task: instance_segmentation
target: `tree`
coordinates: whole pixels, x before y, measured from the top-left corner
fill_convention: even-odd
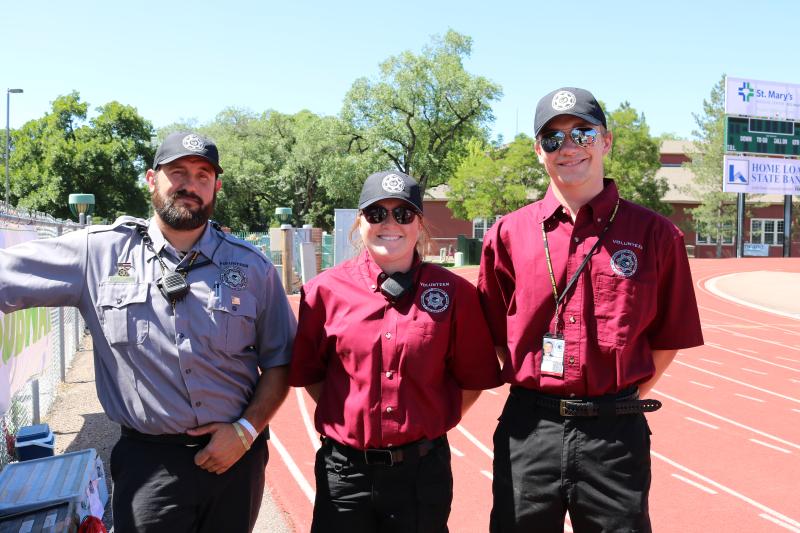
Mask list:
[[[463,60],[471,55],[472,38],[451,30],[442,38],[436,38],[418,55],[408,50],[381,63],[379,79],[373,80],[362,78],[356,80],[345,98],[341,115],[345,125],[349,151],[372,152],[380,156],[381,168],[394,168],[417,178],[422,189],[442,183],[450,176],[466,152],[466,143],[471,137],[486,138],[485,126],[493,120],[490,104],[501,96],[501,88],[484,77],[472,75],[465,70]]]
[[[113,101],[96,109],[97,117],[87,120],[88,104],[81,101],[77,91],[53,100],[52,110],[43,117],[26,123],[11,136],[15,147],[9,162],[14,169],[11,190],[11,201],[19,206],[49,213],[60,218],[70,218],[67,196],[75,192],[91,193],[95,195],[97,217],[112,219],[121,214],[144,215],[148,212],[145,190],[138,180],[151,161],[154,153],[151,145],[152,125],[140,116],[134,108]]]
[[[725,117],[724,107],[725,87],[725,75],[712,89],[709,99],[703,101],[703,114],[693,114],[698,129],[692,132],[696,139],[691,153],[687,154],[691,159],[686,165],[694,175],[693,184],[688,187],[688,191],[699,198],[701,203],[698,207],[688,210],[692,217],[696,232],[716,239],[716,257],[722,257],[722,248],[723,240],[731,237],[736,219],[736,194],[722,192],[725,143],[724,135]]]
[[[549,183],[549,179],[544,169],[539,163],[534,150],[533,140],[522,133],[509,145],[497,147],[489,147],[482,139],[471,139],[467,145],[468,153],[456,170],[455,174],[448,182],[450,190],[448,205],[456,217],[468,220],[479,218],[489,219],[510,212],[523,206],[531,201],[542,197]]]
[[[614,137],[611,149],[605,161],[605,170],[606,176],[615,180],[621,197],[666,215],[671,214],[671,206],[661,200],[670,188],[667,179],[655,177],[660,165],[660,141],[650,136],[649,129],[643,114],[639,114],[628,102],[624,102],[615,110],[608,115],[608,125]]]

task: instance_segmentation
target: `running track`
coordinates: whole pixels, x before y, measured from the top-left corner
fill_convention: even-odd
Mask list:
[[[800,272],[800,261],[791,259],[691,260],[706,346],[680,352],[652,393],[665,407],[647,417],[652,430],[652,466],[651,515],[655,532],[739,532],[800,531],[800,320],[760,311],[722,299],[705,288],[708,280],[735,272],[772,270]],[[314,490],[313,457],[319,441],[312,424],[314,404],[302,389],[293,389],[272,423],[267,482],[276,501],[297,533],[309,531]],[[455,491],[449,529],[454,533],[486,532],[491,504],[492,434],[507,393],[507,386],[485,392],[460,425],[448,434],[452,449]],[[458,273],[474,283],[478,268],[459,269]],[[565,531],[573,531],[567,518]],[[297,297],[291,299],[296,311]]]

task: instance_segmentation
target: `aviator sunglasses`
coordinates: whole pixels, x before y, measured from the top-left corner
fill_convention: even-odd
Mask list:
[[[390,210],[380,205],[372,205],[363,209],[362,213],[369,224],[381,224],[387,217]],[[392,214],[396,222],[401,225],[406,225],[412,223],[417,214],[414,209],[401,205],[391,209]]]
[[[596,142],[599,133],[596,129],[588,127],[577,127],[569,131],[569,135],[575,144],[584,148],[591,146]],[[552,131],[543,135],[539,141],[542,148],[546,153],[552,153],[558,150],[562,145],[566,139],[567,132],[559,131]]]

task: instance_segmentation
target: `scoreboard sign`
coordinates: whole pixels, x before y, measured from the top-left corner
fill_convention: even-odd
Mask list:
[[[727,116],[725,128],[726,152],[747,153],[796,157],[800,156],[800,122]]]

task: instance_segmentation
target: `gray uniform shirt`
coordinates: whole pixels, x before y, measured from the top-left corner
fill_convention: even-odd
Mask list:
[[[296,323],[274,267],[257,249],[209,225],[191,251],[183,257],[166,241],[155,222],[121,216],[113,225],[92,227],[55,238],[31,241],[0,251],[0,310],[6,313],[37,306],[78,306],[94,339],[97,394],[107,414],[115,422],[148,434],[177,433],[210,422],[231,422],[239,417],[249,402],[259,375],[258,370],[289,364]],[[134,224],[146,224],[154,247],[170,270],[194,261],[186,277],[191,292],[173,306],[164,298],[156,284],[163,274],[155,253],[146,246]]]

